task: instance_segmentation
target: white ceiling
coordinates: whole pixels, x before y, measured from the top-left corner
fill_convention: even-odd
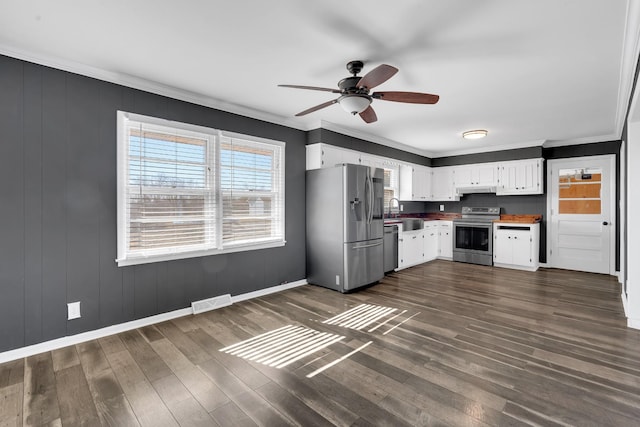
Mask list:
[[[640,11],[639,0],[358,0],[196,0],[185,2],[166,0],[143,1],[0,0],[0,53],[305,130],[326,128],[434,157],[471,152],[539,145],[559,145],[620,139],[638,53]],[[374,100],[378,121],[369,125],[335,105],[299,118],[293,114],[336,97],[333,93],[279,88],[278,83],[330,87],[349,75],[344,65],[355,58],[366,62],[362,75],[383,62],[398,67],[400,72],[374,90],[418,91],[441,95],[438,105],[416,105]],[[462,131],[478,128],[488,129],[489,137],[475,143],[461,139]]]

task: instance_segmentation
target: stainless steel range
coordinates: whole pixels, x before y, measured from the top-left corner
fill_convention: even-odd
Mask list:
[[[493,249],[492,245],[493,237],[493,221],[500,218],[501,207],[462,207],[462,217],[453,220],[453,260],[463,262],[486,265],[493,265]]]

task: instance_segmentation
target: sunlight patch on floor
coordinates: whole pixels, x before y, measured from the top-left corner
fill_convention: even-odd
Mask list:
[[[233,355],[279,369],[316,352],[328,346],[345,338],[344,336],[322,332],[300,326],[288,325],[221,349],[219,351]]]
[[[334,325],[357,330],[361,330],[369,326],[388,315],[393,313],[398,310],[394,308],[368,304],[361,304],[338,315],[324,321],[325,324]]]

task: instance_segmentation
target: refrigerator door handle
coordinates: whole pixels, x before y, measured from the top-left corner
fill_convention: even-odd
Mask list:
[[[379,243],[368,244],[366,245],[354,246],[353,249],[361,249],[373,247],[382,245],[383,243],[381,242],[377,242]]]
[[[370,172],[367,175],[368,182],[369,186],[369,204],[368,208],[369,210],[368,223],[371,224],[373,219],[373,208],[374,196],[373,181]]]
[[[368,225],[369,222],[369,204],[370,206],[369,199],[370,194],[369,185],[369,177],[368,172],[365,176],[364,185],[365,183],[365,195],[364,193],[365,201],[365,220]]]

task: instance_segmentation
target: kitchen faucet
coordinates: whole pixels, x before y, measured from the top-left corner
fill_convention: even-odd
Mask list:
[[[400,202],[398,198],[397,198],[394,197],[389,200],[388,209],[388,217],[391,218],[391,207],[393,200],[397,201],[399,207],[399,202]]]

